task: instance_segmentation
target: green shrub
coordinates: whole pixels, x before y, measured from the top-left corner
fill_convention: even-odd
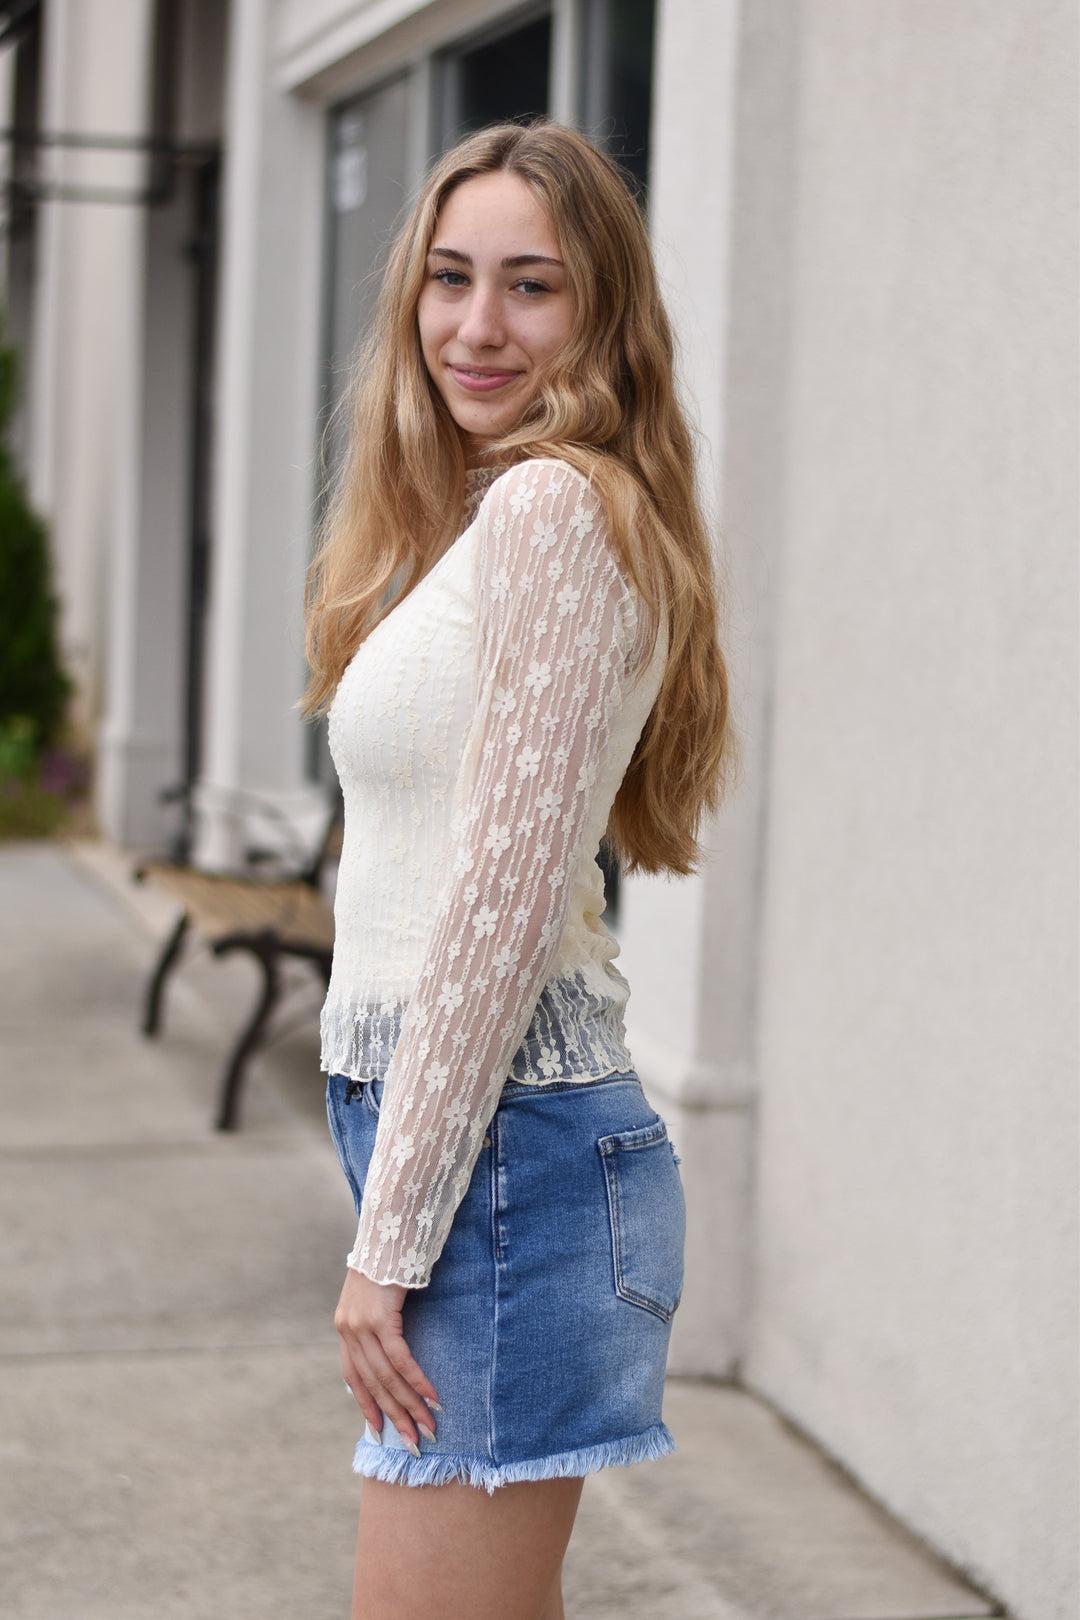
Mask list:
[[[45,526],[30,507],[7,442],[16,389],[16,355],[4,342],[0,326],[0,776],[26,778],[41,751],[58,737],[71,687],[60,660],[57,636],[57,601],[51,590],[51,572]]]

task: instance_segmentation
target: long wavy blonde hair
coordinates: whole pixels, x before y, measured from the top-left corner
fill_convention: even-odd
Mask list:
[[[561,246],[573,304],[572,332],[515,431],[492,448],[493,459],[506,465],[536,457],[561,458],[586,476],[605,509],[614,555],[655,615],[667,621],[668,653],[663,683],[613,807],[608,834],[626,868],[685,873],[696,867],[701,818],[716,807],[734,768],[726,670],[717,635],[717,593],[709,541],[695,491],[693,439],[675,394],[672,338],[641,216],[620,170],[577,132],[551,122],[497,125],[466,138],[435,166],[390,253],[372,330],[362,352],[350,395],[348,449],[326,511],[307,587],[307,652],[312,676],[301,706],[311,715],[327,709],[349,659],[376,623],[416,585],[459,532],[465,501],[465,460],[457,428],[426,371],[415,314],[441,205],[456,187],[474,177],[504,170],[527,183],[548,212]]]

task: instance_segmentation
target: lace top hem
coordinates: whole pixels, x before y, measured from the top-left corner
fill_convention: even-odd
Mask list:
[[[529,1085],[545,1085],[557,1080],[587,1080],[629,1071],[633,1064],[626,1046],[622,1010],[625,999],[625,981],[611,975],[622,994],[606,995],[590,986],[583,971],[551,980],[544,988],[524,1038],[502,1079]],[[358,1081],[385,1080],[400,1034],[405,1007],[391,1010],[384,1006],[370,1011],[323,1013],[321,1070]]]

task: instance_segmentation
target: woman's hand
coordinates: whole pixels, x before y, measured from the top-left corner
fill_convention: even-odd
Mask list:
[[[434,1410],[439,1410],[437,1393],[412,1356],[403,1336],[401,1311],[408,1290],[400,1286],[379,1284],[350,1268],[333,1319],[339,1336],[343,1374],[375,1436],[381,1436],[383,1412],[389,1418],[405,1443],[418,1456],[418,1432],[434,1441]]]

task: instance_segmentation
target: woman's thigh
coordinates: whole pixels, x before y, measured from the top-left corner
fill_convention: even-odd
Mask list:
[[[544,1620],[572,1529],[583,1483],[581,1477],[511,1484],[497,1489],[493,1494],[466,1484],[410,1487],[365,1478],[362,1491],[352,1620],[538,1620]]]

